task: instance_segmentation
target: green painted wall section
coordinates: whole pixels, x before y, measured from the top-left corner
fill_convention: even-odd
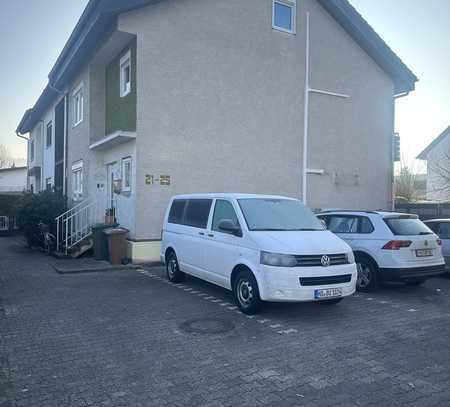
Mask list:
[[[105,131],[107,135],[119,130],[128,131],[136,131],[136,89],[137,85],[136,76],[136,42],[134,39],[129,45],[122,50],[119,54],[106,68],[106,79],[105,94],[106,100],[105,123]],[[131,91],[126,97],[120,97],[120,58],[131,49]]]

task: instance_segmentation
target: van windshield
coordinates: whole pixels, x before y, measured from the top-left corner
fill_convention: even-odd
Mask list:
[[[258,198],[249,198],[247,199],[239,199],[238,202],[242,211],[248,227],[249,231],[320,231],[325,230],[323,225],[313,214],[311,210],[303,205],[300,201],[284,199]]]

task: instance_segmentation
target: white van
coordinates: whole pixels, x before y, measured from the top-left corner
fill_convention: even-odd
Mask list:
[[[242,312],[250,314],[258,311],[261,301],[318,301],[329,304],[336,304],[344,297],[353,294],[355,290],[357,271],[352,250],[344,241],[325,229],[322,223],[299,200],[278,196],[239,194],[192,194],[173,197],[166,212],[162,233],[161,260],[165,264],[169,281],[180,282],[186,273],[233,291],[235,301]]]

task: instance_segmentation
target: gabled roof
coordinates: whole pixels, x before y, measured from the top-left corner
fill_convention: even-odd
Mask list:
[[[414,74],[401,60],[347,0],[317,0],[322,6],[347,32],[361,48],[365,50],[370,57],[392,78],[396,94],[412,91],[415,87],[415,83],[419,80]]]
[[[441,142],[447,137],[450,136],[450,125],[422,151],[417,157],[417,159],[423,160],[427,160],[428,153],[437,145]]]
[[[90,0],[62,51],[55,64],[49,74],[49,84],[45,89],[32,109],[26,111],[17,129],[19,133],[27,133],[34,127],[42,114],[56,99],[58,95],[57,89],[62,89],[76,73],[103,40],[113,29],[118,14],[164,0]],[[395,93],[398,94],[414,90],[415,83],[418,79],[376,33],[372,28],[350,4],[347,0],[317,0],[321,5],[374,60],[391,78],[394,84]]]

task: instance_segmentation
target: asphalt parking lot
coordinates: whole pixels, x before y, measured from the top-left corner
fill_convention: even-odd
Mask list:
[[[58,275],[50,265],[48,257],[24,248],[16,238],[0,238],[0,407],[127,406],[450,406],[450,280],[443,278],[430,280],[422,287],[392,286],[371,294],[358,294],[334,306],[314,304],[267,304],[259,316],[245,316],[236,309],[230,293],[191,277],[182,284],[174,285],[167,282],[161,268],[67,275]]]

